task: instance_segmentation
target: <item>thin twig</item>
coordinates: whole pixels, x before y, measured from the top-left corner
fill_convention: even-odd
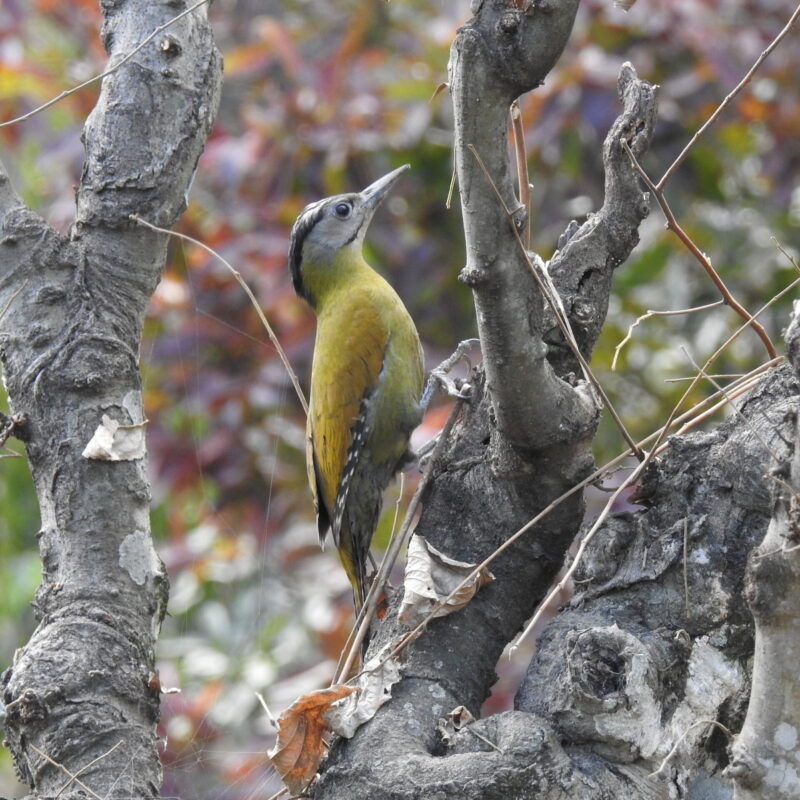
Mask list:
[[[31,743],[29,743],[29,747],[51,764],[64,772],[72,780],[93,796],[97,800],[105,800],[76,776],[78,774],[73,774],[63,765],[53,759],[37,747]]]
[[[524,134],[519,103],[516,99],[511,105],[510,112],[515,148],[515,152],[518,180],[518,195],[520,203],[526,210],[526,229],[524,241],[524,246],[526,250],[530,249],[531,243],[531,197]]]
[[[395,504],[395,509],[392,524],[391,533],[389,539],[390,543],[393,540],[397,531],[397,525],[404,492],[405,480],[405,472],[401,472],[399,478],[399,487],[397,500]]]
[[[682,351],[702,377],[706,379],[720,392],[729,400],[729,404],[736,414],[740,416],[745,424],[762,445],[775,463],[781,461],[764,438],[759,430],[752,425],[751,421],[746,418],[743,413],[728,397],[725,389],[715,380],[701,367],[697,363],[685,347],[681,346]]]
[[[703,412],[697,414],[675,431],[674,436],[681,436],[707,419],[736,399],[748,392],[760,381],[760,375],[752,376],[752,372],[745,381],[736,383],[736,387],[732,384],[727,387],[727,395]],[[768,369],[785,361],[784,357],[779,357],[762,365],[763,369]],[[705,400],[709,401],[720,396],[720,393],[715,393]]]
[[[457,178],[457,174],[455,162],[453,165],[450,182],[446,199],[445,206],[446,210],[450,210],[452,205],[452,201],[455,190]]]
[[[661,192],[674,173],[686,158],[689,152],[699,139],[716,120],[741,90],[748,84],[759,67],[768,56],[788,33],[800,17],[800,5],[798,5],[788,22],[771,43],[761,54],[736,87],[731,91],[703,125],[699,129],[666,171],[656,186],[657,190]]]
[[[108,756],[124,743],[120,740],[106,752],[97,757],[77,771],[62,787],[55,796],[54,800],[55,800],[74,782],[79,778],[77,777],[84,773],[91,767]]]
[[[263,312],[255,296],[240,274],[223,256],[201,241],[187,235],[156,226],[136,215],[131,214],[130,219],[155,231],[190,242],[200,247],[220,261],[230,272],[246,293],[258,315],[260,320],[279,356],[286,370],[304,411],[308,415],[308,405],[296,375],[275,333]]]
[[[466,729],[467,731],[499,753],[504,754],[504,751],[486,737],[474,730],[473,730],[471,726],[467,726]]]
[[[260,692],[255,692],[255,695],[259,701],[272,727],[277,730],[278,728],[278,721],[271,712],[263,696]]]
[[[643,456],[636,443],[627,430],[600,383],[591,370],[588,363],[581,352],[558,294],[548,276],[539,272],[531,260],[517,229],[512,216],[496,185],[478,152],[471,143],[466,146],[475,158],[484,175],[494,191],[507,216],[528,268],[553,312],[558,325],[566,341],[579,364],[586,380],[594,389],[601,398],[624,439],[635,456],[641,460]]]
[[[638,317],[629,327],[626,335],[622,341],[616,346],[610,370],[615,371],[620,352],[624,345],[631,340],[633,334],[633,330],[641,323],[650,318],[657,316],[674,316],[695,313],[711,309],[719,306],[723,304],[724,300],[719,300],[712,303],[692,308],[667,311],[661,311],[648,309],[646,313]]]
[[[773,344],[763,327],[734,297],[706,255],[697,246],[691,238],[679,225],[665,198],[663,191],[655,185],[640,165],[633,152],[625,140],[621,139],[621,144],[627,153],[633,166],[656,199],[666,219],[666,227],[676,235],[698,262],[717,288],[725,303],[744,319],[749,319],[749,324],[762,341],[770,358],[774,358],[777,354]]]
[[[649,775],[650,778],[658,777],[664,774],[664,771],[669,761],[675,753],[681,743],[692,729],[700,725],[712,725],[717,727],[733,739],[735,735],[723,724],[715,720],[699,720],[688,727],[678,739],[662,762],[658,769]]]
[[[800,266],[797,261],[779,242],[776,237],[772,236],[771,239],[776,248],[787,258],[796,271],[800,272]]]
[[[0,311],[0,319],[2,319],[5,315],[14,301],[27,286],[30,281],[28,277],[12,295]]]
[[[124,56],[118,63],[101,73],[62,93],[22,116],[0,123],[1,128],[27,120],[51,106],[91,84],[112,74],[119,69],[160,33],[201,6],[211,1],[209,0],[201,0],[157,28],[129,53]]]
[[[742,373],[725,373],[721,374],[716,374],[709,376],[719,380],[726,379],[738,379],[743,377]],[[693,380],[694,376],[684,376],[682,377],[670,378],[664,379],[664,383],[679,383]]]
[[[772,480],[777,483],[789,492],[792,496],[796,498],[800,497],[797,490],[789,483],[778,476],[773,474],[766,474],[765,477]]]

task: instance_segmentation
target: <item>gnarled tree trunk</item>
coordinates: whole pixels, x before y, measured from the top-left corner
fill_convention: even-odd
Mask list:
[[[35,600],[38,628],[3,676],[6,739],[21,780],[30,786],[33,797],[151,798],[157,796],[162,778],[154,729],[159,707],[159,687],[154,664],[155,643],[166,606],[167,578],[150,539],[149,510],[150,490],[142,444],[122,453],[118,440],[113,449],[121,460],[102,459],[83,452],[100,425],[142,426],[144,421],[138,360],[142,321],[165,260],[167,238],[135,224],[129,217],[136,214],[161,225],[172,225],[184,208],[186,192],[216,112],[221,82],[221,66],[203,5],[161,32],[103,82],[100,98],[84,128],[86,159],[77,196],[77,219],[68,236],[59,234],[20,200],[0,168],[0,344],[6,385],[19,436],[24,439],[41,510],[40,548],[44,575]],[[186,3],[129,0],[102,4],[106,20],[102,32],[112,66],[136,48],[152,32],[186,8]],[[136,426],[128,432],[133,439],[142,435]]]

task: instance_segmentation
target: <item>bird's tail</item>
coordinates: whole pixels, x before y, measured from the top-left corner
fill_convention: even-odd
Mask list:
[[[340,540],[339,552],[342,563],[350,581],[353,593],[356,618],[363,607],[369,588],[366,573],[366,565],[367,549],[356,547],[352,549],[343,547]],[[364,662],[370,641],[369,631],[368,630],[361,644],[361,654],[362,663]]]
[[[343,531],[340,537],[339,550],[340,559],[353,589],[354,602],[356,614],[360,612],[364,604],[369,587],[366,572],[368,549],[358,541],[358,537],[353,537],[349,531]]]

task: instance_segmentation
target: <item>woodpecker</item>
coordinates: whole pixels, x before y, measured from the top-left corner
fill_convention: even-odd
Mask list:
[[[381,512],[383,491],[395,473],[414,459],[409,449],[410,434],[422,419],[423,353],[415,325],[395,290],[365,262],[362,251],[365,234],[375,211],[408,164],[377,180],[361,192],[334,196],[308,205],[293,225],[288,260],[295,291],[314,309],[317,319],[307,430],[306,460],[321,546],[330,531],[354,593],[356,612],[362,607],[367,589],[366,569],[371,540]]]

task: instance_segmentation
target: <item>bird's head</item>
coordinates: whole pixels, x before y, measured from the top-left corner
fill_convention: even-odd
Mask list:
[[[294,287],[298,295],[305,298],[313,307],[316,303],[317,289],[334,277],[328,274],[333,267],[349,257],[355,260],[360,259],[362,243],[369,224],[377,208],[401,175],[410,165],[405,165],[382,177],[360,192],[333,196],[308,205],[298,217],[292,229],[288,259]]]

